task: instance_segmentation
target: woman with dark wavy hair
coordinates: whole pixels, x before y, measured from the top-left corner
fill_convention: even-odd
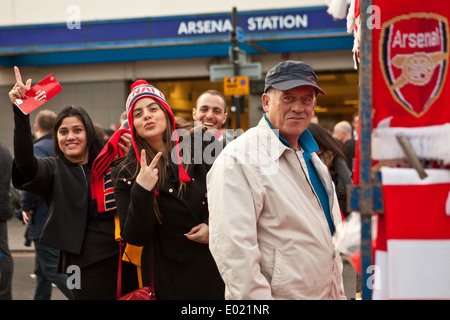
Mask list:
[[[22,113],[17,107],[13,105],[14,119],[14,148],[15,156],[12,179],[14,187],[33,193],[41,197],[49,208],[49,214],[39,242],[60,250],[58,273],[69,273],[68,284],[72,290],[75,299],[115,300],[117,294],[116,290],[119,254],[119,246],[115,238],[114,211],[98,213],[97,203],[91,199],[91,172],[93,162],[103,147],[97,136],[91,119],[82,107],[66,106],[58,113],[54,127],[54,157],[38,158],[34,156],[32,136],[29,116]],[[137,286],[136,269],[124,262],[122,266],[123,290],[134,290]],[[12,104],[18,98],[23,98],[25,93],[31,86],[31,79],[23,85],[19,69],[15,68],[17,82],[9,94]],[[125,135],[124,142],[129,141]]]
[[[81,107],[70,106],[63,107],[57,116],[53,130],[53,138],[54,152],[57,157],[71,159],[73,156],[75,150],[76,157],[80,157],[77,159],[73,159],[75,163],[79,160],[83,162],[92,163],[103,147],[101,142],[97,136],[91,119],[86,111]],[[68,132],[66,131],[66,127],[62,125],[64,121],[69,121],[65,118],[72,118],[75,120],[79,120],[84,127],[86,139],[86,144],[81,145],[83,150],[81,150],[66,148],[64,143],[59,143],[59,139],[66,139],[65,137]]]
[[[115,197],[120,220],[121,234],[124,241],[135,246],[142,246],[141,267],[143,286],[153,286],[158,300],[193,299],[224,299],[224,285],[208,246],[209,241],[208,210],[206,191],[206,175],[211,165],[204,161],[198,161],[186,154],[197,149],[201,151],[217,143],[222,144],[213,138],[202,139],[202,135],[209,135],[205,128],[196,128],[201,140],[191,139],[190,131],[194,130],[193,123],[181,123],[180,119],[176,119],[164,96],[160,91],[143,80],[138,80],[133,85],[126,104],[130,129],[132,133],[132,146],[129,153],[112,169]],[[178,134],[181,130],[183,139],[181,144]],[[195,141],[202,145],[194,146]]]

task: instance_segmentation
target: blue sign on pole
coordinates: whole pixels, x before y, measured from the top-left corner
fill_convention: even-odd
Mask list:
[[[236,30],[236,38],[238,42],[243,42],[244,40],[244,33],[241,27],[237,27]]]

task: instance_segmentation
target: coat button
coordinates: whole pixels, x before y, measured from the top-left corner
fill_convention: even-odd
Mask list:
[[[171,189],[170,187],[169,192],[172,193],[173,191],[172,187]]]
[[[204,201],[202,201],[202,205],[205,205],[206,202]]]
[[[130,185],[131,183],[131,181],[128,181],[127,184]]]

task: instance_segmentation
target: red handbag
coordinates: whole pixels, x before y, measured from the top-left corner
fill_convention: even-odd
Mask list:
[[[155,291],[153,285],[153,269],[152,272],[152,280],[151,287],[142,287],[124,295],[125,296],[121,296],[121,292],[122,258],[122,250],[124,243],[120,240],[120,250],[118,270],[117,291],[117,300],[157,300],[156,298]]]
[[[149,287],[142,287],[127,294],[117,299],[120,300],[156,300],[156,298],[155,294],[151,288]]]

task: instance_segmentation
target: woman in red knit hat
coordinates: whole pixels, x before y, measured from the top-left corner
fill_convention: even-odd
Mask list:
[[[139,79],[133,85],[126,103],[129,124],[132,135],[132,149],[112,170],[115,197],[120,220],[121,236],[125,242],[137,246],[142,246],[141,266],[143,287],[154,285],[157,299],[224,299],[224,285],[208,247],[209,238],[208,211],[206,193],[206,175],[211,165],[203,161],[186,162],[192,158],[185,154],[181,163],[182,153],[188,150],[179,146],[178,128],[194,130],[193,124],[176,120],[163,94],[156,88]],[[207,134],[206,130],[200,129],[202,135]],[[202,140],[217,142],[212,138]],[[194,146],[190,144],[190,150],[194,150]]]

